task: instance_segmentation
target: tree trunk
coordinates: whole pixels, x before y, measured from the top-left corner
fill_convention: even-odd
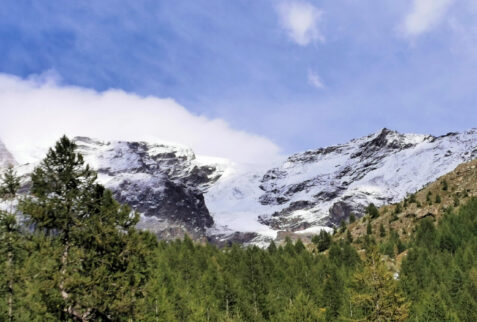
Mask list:
[[[9,275],[8,286],[8,299],[7,303],[8,307],[8,317],[9,321],[13,322],[13,297],[14,293],[13,286],[14,282],[13,261],[13,245],[12,234],[15,227],[8,227],[8,239],[7,270]],[[13,200],[10,200],[10,210],[9,214],[12,215],[14,214],[13,207]]]
[[[65,238],[65,244],[64,249],[61,260],[61,269],[60,271],[61,277],[59,285],[59,289],[62,297],[65,302],[64,312],[72,316],[75,320],[84,322],[90,320],[90,316],[92,312],[91,308],[88,309],[82,314],[75,309],[73,304],[68,304],[68,299],[70,295],[65,288],[65,284],[68,261],[70,246],[69,238]]]
[[[65,243],[64,250],[61,259],[61,268],[60,272],[61,276],[60,278],[59,289],[61,293],[62,298],[66,302],[69,296],[70,295],[66,292],[65,287],[66,272],[70,245],[69,244],[69,240],[67,239],[66,238]],[[67,310],[67,304],[65,307],[65,313]]]
[[[8,317],[9,321],[13,321],[13,268],[13,259],[12,242],[12,238],[10,233],[9,240],[9,249],[7,257],[8,257],[7,264],[7,268],[9,276],[8,287]]]

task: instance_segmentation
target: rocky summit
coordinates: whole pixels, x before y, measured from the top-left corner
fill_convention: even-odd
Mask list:
[[[74,139],[78,147],[78,151],[85,156],[85,161],[98,171],[98,181],[113,191],[116,199],[121,202],[129,205],[142,215],[140,227],[154,232],[162,239],[182,238],[186,233],[196,240],[204,237],[206,229],[212,226],[214,222],[205,204],[203,192],[220,177],[221,171],[217,166],[200,164],[191,149],[176,146],[157,144],[150,144],[143,142],[103,142],[83,137],[78,137]]]
[[[477,130],[473,129],[462,133],[451,133],[437,137],[429,135],[403,134],[383,128],[376,133],[338,145],[304,152],[292,155],[284,163],[262,173],[253,171],[221,179],[207,192],[205,201],[218,226],[233,230],[246,230],[246,224],[259,233],[254,242],[288,235],[285,233],[295,233],[304,236],[316,234],[319,230],[337,226],[352,213],[359,217],[364,214],[364,209],[371,202],[379,206],[397,201],[456,168],[459,164],[477,158]]]
[[[270,169],[259,169],[218,158],[198,156],[189,148],[170,144],[119,141],[107,142],[85,137],[76,137],[75,141],[86,162],[98,171],[99,181],[113,191],[116,199],[131,206],[141,214],[140,228],[152,231],[161,239],[171,239],[180,238],[187,234],[197,240],[207,240],[220,244],[232,242],[264,244],[292,233],[304,237],[316,234],[319,230],[334,228],[352,213],[359,217],[370,202],[379,206],[397,201],[456,168],[459,164],[477,158],[477,130],[473,129],[462,133],[451,133],[437,137],[429,135],[403,134],[383,128],[376,133],[338,145],[295,154]],[[0,143],[0,166],[13,162],[12,155]]]

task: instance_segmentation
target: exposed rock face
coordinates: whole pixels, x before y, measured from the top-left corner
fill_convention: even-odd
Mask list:
[[[160,238],[167,239],[180,238],[187,234],[196,239],[204,238],[206,229],[213,225],[213,220],[204,202],[203,192],[220,177],[221,171],[213,166],[202,165],[197,162],[194,154],[190,149],[167,145],[151,144],[143,142],[102,142],[83,137],[74,138],[81,152],[85,157],[85,161],[98,171],[98,178],[100,182],[113,191],[115,198],[119,201],[129,205],[142,214],[140,227],[149,229],[157,234]]]
[[[277,167],[267,170],[251,168],[215,158],[196,157],[190,149],[173,145],[138,142],[104,142],[82,137],[74,139],[85,159],[99,174],[99,181],[114,192],[115,197],[121,202],[128,204],[142,214],[139,227],[153,232],[161,239],[181,238],[186,234],[197,240],[208,240],[219,245],[226,245],[232,242],[267,245],[270,240],[285,236],[298,236],[309,237],[323,229],[337,226],[352,213],[359,217],[363,215],[365,207],[372,202],[377,206],[397,201],[456,168],[459,164],[477,158],[477,129],[461,133],[451,133],[438,137],[427,135],[403,134],[384,129],[371,135],[338,145],[294,154]],[[14,160],[0,143],[0,160]],[[32,171],[33,164],[19,168],[24,175]]]
[[[363,214],[365,206],[372,202],[379,205],[399,200],[409,193],[413,192],[442,175],[454,169],[457,165],[477,157],[477,130],[472,130],[461,134],[452,133],[439,137],[425,135],[401,134],[384,128],[375,134],[340,145],[295,154],[279,167],[268,171],[262,178],[260,187],[264,192],[259,198],[262,205],[280,206],[281,210],[260,216],[261,222],[276,229],[295,231],[305,229],[309,226],[321,225],[330,227],[337,226],[342,220],[346,220],[352,212],[359,216]]]
[[[352,213],[359,217],[363,215],[365,207],[370,203],[381,205],[398,201],[454,169],[460,164],[477,158],[477,130],[472,130],[462,133],[451,133],[438,137],[428,135],[402,134],[387,129],[383,129],[374,134],[335,146],[307,151],[290,156],[283,164],[264,172],[243,172],[231,177],[221,178],[205,195],[206,204],[217,225],[233,230],[248,231],[255,230],[264,238],[256,238],[254,242],[262,242],[277,235],[282,236],[284,231],[291,232],[305,236],[316,233],[322,228],[335,227]],[[238,216],[247,222],[250,230],[238,224]]]
[[[1,140],[0,143],[0,168],[6,167],[10,165],[16,165],[16,162],[14,158],[10,152],[9,152]]]

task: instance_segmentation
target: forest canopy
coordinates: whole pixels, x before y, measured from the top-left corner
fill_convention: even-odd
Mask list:
[[[350,234],[340,240],[324,232],[314,238],[315,244],[305,245],[299,240],[294,242],[289,239],[279,246],[272,242],[267,249],[234,245],[220,249],[213,245],[196,243],[189,238],[170,242],[157,240],[153,234],[134,228],[140,216],[127,206],[115,201],[111,192],[97,183],[96,174],[76,151],[75,143],[63,136],[31,175],[31,189],[28,195],[19,195],[20,181],[11,167],[2,175],[0,191],[3,205],[0,218],[0,321],[309,321],[424,321],[477,321],[477,199],[470,199],[456,211],[448,208],[444,217],[437,223],[431,218],[420,219],[407,242],[401,241],[399,235],[380,229],[380,241],[375,240],[372,230],[363,240],[362,249],[357,249]],[[400,273],[395,275],[387,265],[396,260],[402,258]],[[367,209],[373,220],[378,214],[374,205]]]

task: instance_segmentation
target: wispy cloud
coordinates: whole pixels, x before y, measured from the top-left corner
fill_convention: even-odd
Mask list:
[[[19,162],[28,162],[36,159],[63,134],[71,136],[89,136],[107,140],[145,140],[153,142],[169,142],[178,143],[192,148],[197,154],[228,158],[233,161],[245,163],[267,163],[276,161],[279,157],[279,148],[267,138],[234,129],[222,119],[211,119],[193,114],[172,99],[164,99],[156,97],[143,97],[120,90],[109,90],[102,92],[78,87],[58,85],[55,81],[56,74],[49,72],[48,74],[24,79],[0,73],[0,114],[2,118],[0,129],[0,137]]]
[[[282,27],[286,30],[290,38],[299,45],[305,46],[313,42],[319,41],[323,42],[324,38],[320,31],[319,26],[318,26],[322,16],[323,12],[319,9],[307,2],[295,1],[281,1],[277,7]]]
[[[311,70],[308,70],[308,82],[309,84],[317,89],[322,89],[325,87],[321,79],[317,73]]]
[[[408,36],[418,36],[431,30],[442,21],[454,1],[455,0],[414,0],[411,11],[407,14],[401,26],[401,31]]]

